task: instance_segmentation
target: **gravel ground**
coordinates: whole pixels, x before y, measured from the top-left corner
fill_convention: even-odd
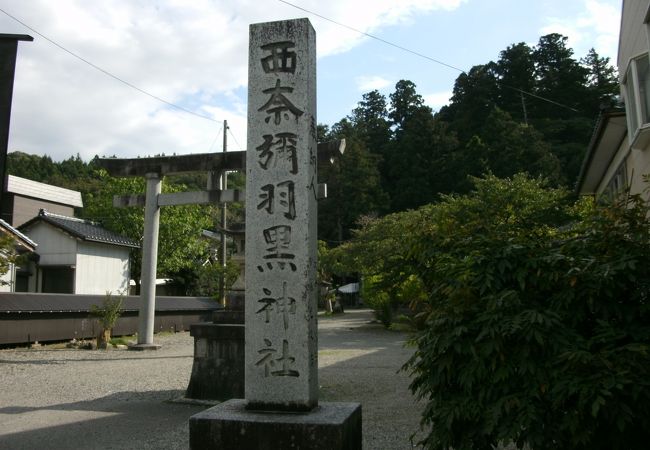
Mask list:
[[[0,449],[188,449],[188,418],[207,406],[180,404],[173,401],[183,396],[188,383],[192,364],[193,341],[188,332],[157,336],[154,341],[163,345],[159,351],[137,352],[122,350],[105,351],[36,349],[0,350]],[[366,310],[349,310],[343,315],[319,318],[319,361],[320,399],[324,401],[354,401],[362,403],[364,450],[399,450],[412,448],[408,437],[417,430],[422,406],[415,402],[408,389],[408,375],[398,371],[413,351],[404,347],[406,334],[386,331],[379,325],[371,323],[371,313]]]

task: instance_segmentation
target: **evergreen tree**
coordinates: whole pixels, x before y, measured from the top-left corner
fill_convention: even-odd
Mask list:
[[[392,138],[391,124],[388,119],[388,115],[386,98],[376,90],[363,94],[362,99],[352,113],[349,119],[354,129],[354,132],[358,139],[362,141],[369,152],[377,157],[376,163],[380,176],[380,182],[381,186],[386,186],[388,182],[387,174],[389,169],[387,165],[389,145]],[[381,210],[386,211],[387,207],[381,208]]]
[[[600,57],[593,47],[591,48],[586,57],[581,59],[581,64],[588,70],[587,83],[587,87],[590,92],[593,102],[592,109],[613,107],[616,103],[616,98],[619,94],[619,90],[618,75],[616,70],[610,63],[610,58],[606,57]]]
[[[354,126],[347,118],[334,125],[324,140],[346,138],[346,148],[344,154],[332,165],[324,165],[319,167],[319,181],[328,183],[328,197],[319,202],[319,239],[327,241],[340,242],[351,237],[351,231],[355,226],[359,218],[364,215],[375,215],[386,210],[387,198],[381,185],[378,167],[379,157],[369,151],[364,141],[360,139]]]
[[[541,100],[531,101],[531,114],[536,118],[547,117],[566,118],[573,117],[577,114],[594,115],[598,112],[590,111],[586,88],[587,76],[587,70],[578,63],[573,57],[573,50],[567,47],[567,37],[557,33],[552,33],[541,37],[533,52],[533,57],[535,64],[536,88],[536,94],[553,102]]]
[[[514,121],[507,112],[495,108],[486,119],[480,133],[482,146],[481,151],[481,158],[484,162],[485,168],[498,177],[503,178],[511,177],[520,172],[526,172],[535,177],[541,176],[548,179],[553,186],[561,185],[562,177],[559,159],[551,152],[550,147],[533,127]]]
[[[363,94],[362,99],[352,113],[350,119],[360,139],[364,141],[369,151],[376,154],[383,155],[385,147],[391,137],[390,123],[388,120],[388,115],[386,98],[376,90]]]
[[[457,141],[446,125],[435,119],[430,108],[424,105],[422,98],[415,90],[415,86],[412,82],[403,80],[397,83],[395,92],[391,96],[391,117],[395,121],[396,133],[386,154],[387,179],[386,186],[391,202],[391,211],[399,211],[420,206],[434,201],[439,192],[447,192],[449,187],[449,178],[455,176],[449,170],[450,155],[457,145]]]
[[[498,86],[499,94],[498,104],[501,109],[509,113],[513,119],[524,124],[528,122],[527,117],[526,103],[530,101],[527,94],[535,91],[535,66],[532,54],[532,50],[526,43],[519,43],[508,47],[500,53],[500,58],[496,65],[496,70],[499,80]]]
[[[451,129],[455,131],[461,140],[465,142],[471,138],[481,126],[487,116],[498,102],[499,90],[497,75],[497,68],[495,63],[491,62],[487,64],[472,67],[468,73],[461,74],[456,80],[450,105],[442,108],[439,114],[440,118],[450,124]]]
[[[390,96],[390,110],[388,115],[396,129],[398,134],[403,129],[405,121],[411,117],[417,112],[423,108],[431,112],[430,108],[424,105],[424,100],[421,95],[416,92],[416,85],[412,82],[408,80],[401,80],[396,83],[395,90]]]

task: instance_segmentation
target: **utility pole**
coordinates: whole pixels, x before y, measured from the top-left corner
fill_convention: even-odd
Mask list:
[[[4,191],[6,170],[6,161],[7,157],[11,111],[17,50],[19,41],[33,41],[33,37],[28,35],[8,34],[0,34],[0,203],[2,203]]]
[[[226,216],[227,208],[226,203],[221,203],[221,253],[222,275],[220,281],[220,300],[222,305],[226,306],[225,277],[226,274],[227,258],[226,227]],[[220,190],[224,192],[227,188],[227,170],[222,170],[220,178]],[[227,135],[228,127],[227,120],[224,120],[223,131],[223,152],[227,152]]]
[[[528,125],[528,121],[527,114],[526,105],[524,97],[523,91],[520,90],[520,93],[522,105],[524,120],[525,125]]]

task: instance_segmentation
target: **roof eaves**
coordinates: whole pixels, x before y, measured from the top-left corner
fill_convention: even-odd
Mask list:
[[[592,161],[599,143],[602,138],[607,126],[608,121],[613,118],[618,117],[625,116],[626,114],[625,110],[617,108],[613,110],[602,111],[597,121],[589,144],[577,178],[574,190],[578,195],[584,182],[587,171]]]
[[[25,235],[5,221],[0,218],[0,227],[4,228],[10,232],[16,237],[23,243],[25,247],[28,247],[30,251],[34,251],[38,244]]]

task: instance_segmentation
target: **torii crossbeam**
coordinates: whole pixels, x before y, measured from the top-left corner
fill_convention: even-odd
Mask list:
[[[143,238],[138,343],[130,348],[141,350],[160,348],[153,341],[155,310],[155,291],[160,207],[165,206],[197,204],[221,204],[231,202],[244,202],[245,192],[241,190],[219,190],[216,184],[220,174],[230,171],[246,171],[246,151],[225,152],[142,158],[101,158],[96,162],[113,177],[144,177],[146,181],[146,193],[114,197],[113,202],[114,207],[145,206],[144,234]],[[200,191],[161,194],[162,177],[191,172],[209,172],[208,190]],[[345,139],[323,143],[319,143],[317,148],[318,162],[327,164],[332,162],[345,151]],[[326,185],[318,185],[318,195],[321,199],[326,197]]]

